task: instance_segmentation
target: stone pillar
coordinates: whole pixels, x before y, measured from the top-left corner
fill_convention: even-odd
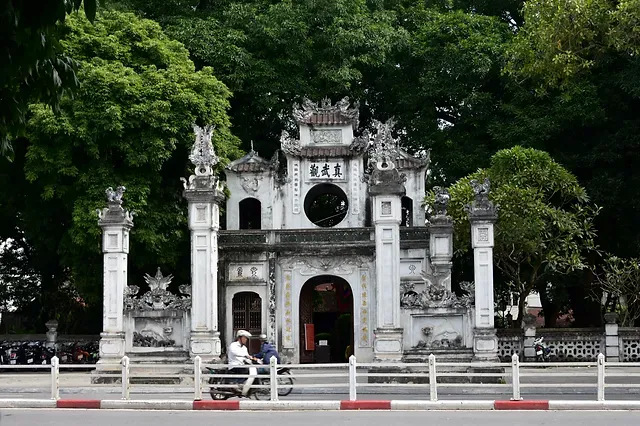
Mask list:
[[[533,345],[536,338],[536,326],[535,328],[536,317],[530,314],[525,314],[522,321],[524,328],[523,353],[524,357],[524,361],[536,360],[535,349]]]
[[[607,362],[620,362],[620,353],[619,328],[618,323],[617,325],[618,314],[614,312],[609,312],[604,315],[605,319],[605,354]]]
[[[471,182],[475,195],[475,200],[467,208],[471,225],[471,240],[474,253],[475,308],[474,349],[474,355],[477,360],[496,361],[497,357],[498,344],[494,322],[493,252],[494,240],[494,224],[497,219],[497,209],[488,198],[490,183],[486,178],[483,183],[479,183],[475,180]]]
[[[119,363],[121,358],[125,355],[125,336],[123,307],[124,309],[124,292],[127,285],[127,273],[129,246],[129,233],[133,226],[133,213],[122,208],[122,198],[125,188],[121,186],[114,191],[111,187],[106,190],[108,207],[102,210],[98,210],[99,224],[103,231],[104,274],[103,281],[103,329],[99,346],[100,358],[99,363]]]
[[[53,319],[44,324],[48,330],[46,334],[47,341],[45,346],[48,348],[55,348],[57,341],[57,333],[58,321]]]
[[[211,142],[212,126],[202,128],[194,126],[196,138],[190,157],[191,162],[195,165],[195,174],[190,176],[189,180],[182,179],[185,188],[183,196],[188,200],[188,217],[191,236],[191,274],[192,296],[191,318],[190,357],[200,356],[203,362],[211,362],[219,359],[221,352],[221,344],[218,326],[218,253],[219,206],[224,200],[222,186],[213,172],[213,168],[218,161]]]
[[[371,155],[371,172],[369,184],[369,193],[372,198],[372,213],[375,230],[376,282],[376,325],[374,343],[374,359],[378,361],[401,361],[403,354],[403,330],[400,323],[400,252],[399,229],[402,217],[401,198],[405,193],[404,180],[391,160],[396,158],[395,149],[396,145],[391,137],[391,125],[378,123],[378,132],[374,141],[375,150]]]
[[[450,292],[451,288],[452,259],[453,255],[453,222],[451,217],[447,215],[447,207],[449,199],[449,195],[446,189],[435,186],[434,191],[436,195],[434,206],[434,213],[431,217],[428,224],[430,243],[429,249],[430,261],[434,275],[437,279],[439,284],[443,286]]]

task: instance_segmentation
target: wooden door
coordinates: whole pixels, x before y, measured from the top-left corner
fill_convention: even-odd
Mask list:
[[[234,338],[237,331],[242,329],[250,332],[253,337],[248,344],[250,354],[254,354],[260,351],[260,343],[258,337],[262,332],[262,301],[259,295],[253,292],[242,292],[234,295],[232,303],[233,327],[233,332]]]

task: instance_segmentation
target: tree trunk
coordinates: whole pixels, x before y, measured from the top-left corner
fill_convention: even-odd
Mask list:
[[[525,309],[526,300],[530,292],[524,291],[523,291],[519,294],[518,301],[518,312],[517,323],[518,327],[513,327],[516,328],[522,328],[524,319]]]

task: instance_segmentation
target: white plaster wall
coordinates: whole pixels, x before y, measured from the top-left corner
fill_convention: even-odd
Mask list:
[[[425,194],[425,170],[407,170],[402,172],[407,175],[407,180],[405,184],[406,192],[406,196],[412,199],[413,203],[412,226],[425,226],[425,212],[422,206]]]
[[[230,195],[226,202],[227,230],[239,230],[239,203],[247,198],[255,198],[261,202],[261,229],[273,229],[273,186],[273,179],[269,172],[259,173],[244,173],[240,174],[227,170],[227,177],[226,184],[230,192]],[[261,179],[257,192],[247,191],[242,187],[242,178],[252,179],[256,178]]]

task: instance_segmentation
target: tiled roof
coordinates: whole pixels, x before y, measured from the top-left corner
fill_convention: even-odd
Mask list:
[[[312,114],[305,122],[307,124],[319,126],[322,125],[343,125],[352,124],[354,121],[354,119],[346,117],[338,111],[330,111],[328,112],[317,112]]]
[[[353,153],[348,146],[319,147],[315,146],[313,147],[301,147],[300,157],[313,158],[318,158],[341,157],[349,157],[353,155]]]
[[[262,172],[268,170],[272,164],[269,161],[259,156],[256,152],[252,150],[248,154],[241,158],[231,163],[226,168],[235,172]]]

